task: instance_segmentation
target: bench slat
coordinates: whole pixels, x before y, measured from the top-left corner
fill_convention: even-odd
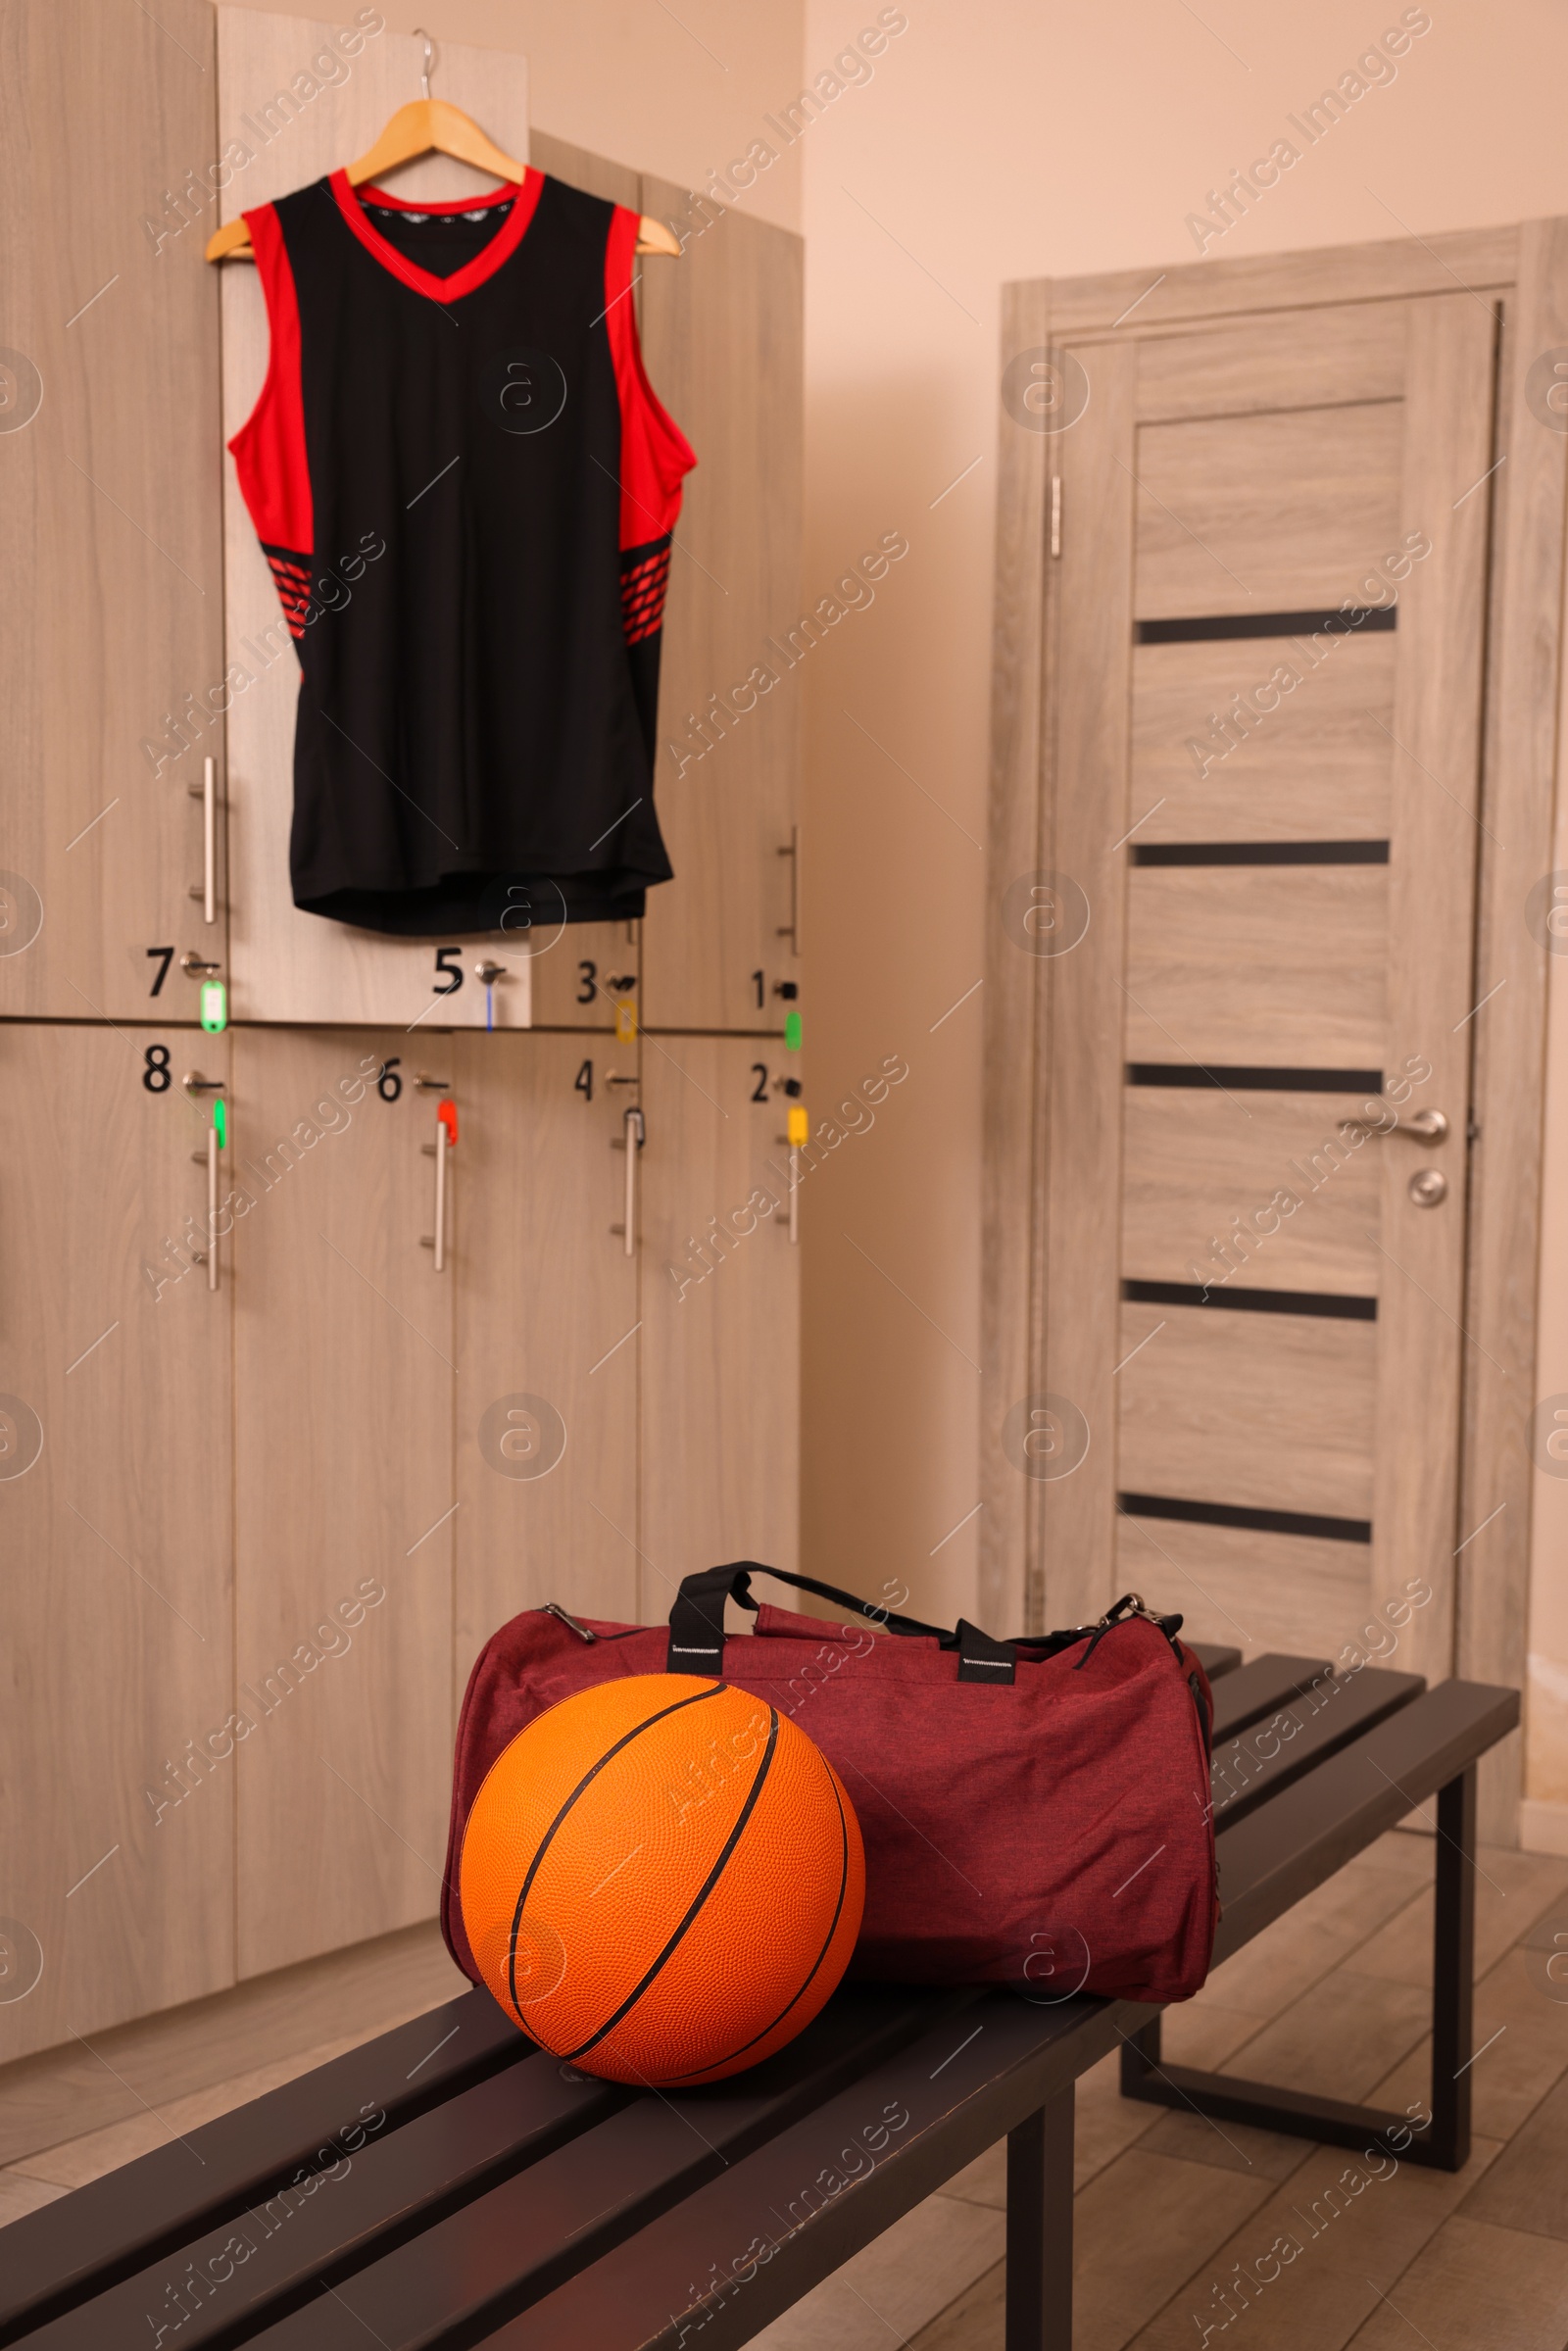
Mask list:
[[[655,2226],[600,2260],[485,2339],[488,2351],[673,2351],[685,2334],[706,2351],[740,2345],[1050,2098],[1148,2020],[1149,2010],[1131,2002],[1074,1998],[1049,2010],[993,1990],[943,2033],[933,2033],[872,2070],[860,2082],[692,2195]],[[888,2132],[881,2150],[866,2142]]]
[[[1223,1739],[1230,1739],[1333,1673],[1328,1661],[1271,1652],[1224,1676],[1212,1691],[1214,1711],[1213,1739],[1216,1749]]]
[[[1216,1937],[1214,1965],[1230,1955],[1440,1788],[1519,1723],[1520,1693],[1507,1688],[1448,1680],[1424,1693],[1218,1834],[1220,1890],[1224,1907]]]
[[[470,2341],[549,2290],[588,2258],[646,2228],[712,2176],[789,2127],[943,2018],[953,2038],[962,2037],[961,2016],[983,1993],[856,1984],[847,1986],[790,2048],[752,2072],[695,2093],[640,2096],[599,2128],[441,2219],[413,2241],[333,2283],[336,2298],[322,2297],[253,2338],[268,2351],[341,2351],[346,2310],[389,2350],[443,2340],[456,2327]]]
[[[11,2344],[24,2327],[72,2306],[273,2193],[342,2132],[382,2111],[390,2130],[528,2054],[530,2046],[486,1991],[473,1989],[153,2151],[7,2227],[0,2275],[0,2344]]]
[[[27,2341],[38,2351],[101,2351],[106,2341],[155,2340],[162,2325],[182,2349],[225,2338],[288,2294],[311,2293],[319,2271],[424,2225],[426,2217],[586,2131],[636,2096],[629,2090],[565,2072],[555,2058],[531,2050],[522,2061],[453,2096],[385,2136],[371,2139],[342,2164],[251,2206],[39,2328]]]
[[[1365,1670],[1355,1676],[1326,1677],[1310,1694],[1286,1700],[1240,1737],[1214,1748],[1210,1778],[1216,1824],[1240,1819],[1374,1725],[1419,1697],[1426,1687],[1422,1677]]]

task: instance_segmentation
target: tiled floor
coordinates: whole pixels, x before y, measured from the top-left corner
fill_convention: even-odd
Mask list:
[[[1568,1984],[1547,1974],[1554,1952],[1568,1952],[1568,1861],[1485,1848],[1478,1878],[1474,2155],[1455,2178],[1399,2165],[1378,2178],[1340,2152],[1121,2100],[1110,2059],[1078,2085],[1075,2351],[1160,2351],[1233,2343],[1257,2351],[1562,2351],[1568,2340]],[[97,2038],[104,2059],[33,2060],[0,2075],[0,2224],[434,2004],[458,1986],[432,1929],[418,1929],[164,2020]],[[1166,2016],[1165,2047],[1176,2060],[1403,2108],[1426,2087],[1432,1850],[1428,1839],[1394,1832],[1226,1965],[1196,1999]],[[772,2351],[999,2351],[1003,2341],[1004,2151],[993,2148],[758,2338]],[[67,2138],[68,2118],[89,2113],[95,2127]]]

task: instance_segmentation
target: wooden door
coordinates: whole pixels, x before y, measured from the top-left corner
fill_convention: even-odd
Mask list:
[[[227,661],[244,683],[234,695],[227,718],[235,1010],[248,1019],[386,1022],[408,1027],[438,1015],[443,1025],[525,1027],[531,1019],[530,920],[516,934],[438,958],[433,942],[395,940],[301,912],[292,903],[288,866],[294,725],[300,670],[271,578],[225,454],[223,506]],[[218,9],[219,135],[244,143],[254,159],[234,173],[221,198],[224,220],[308,183],[369,147],[393,110],[419,91],[422,43],[383,27],[370,33],[239,6]],[[501,147],[522,161],[528,158],[527,62],[518,55],[441,42],[438,93],[476,116]],[[223,435],[229,439],[250,413],[265,377],[269,340],[263,293],[249,262],[221,265]],[[397,188],[408,197],[492,183],[450,159],[433,156],[400,171]],[[487,990],[474,968],[485,960],[502,964],[505,975]],[[288,95],[300,80],[318,84],[308,102]],[[318,56],[330,62],[320,78],[308,70]]]
[[[233,1757],[230,1534],[230,1280],[221,1242],[217,1291],[194,1256],[206,1219],[209,1101],[185,1091],[192,1042],[172,1029],[0,1023],[0,1081],[8,1107],[0,1178],[0,1844],[5,1854],[5,1968],[0,1980],[0,2061],[220,1988],[233,1980]],[[227,1040],[202,1039],[200,1074],[225,1076]]]
[[[4,14],[5,83],[15,96],[0,156],[0,274],[6,289],[0,382],[0,535],[12,587],[0,643],[0,702],[7,723],[4,848],[0,860],[0,1016],[196,1020],[197,985],[179,966],[186,954],[220,964],[226,955],[220,898],[211,926],[190,892],[203,878],[203,756],[220,748],[223,686],[221,541],[217,412],[217,290],[194,252],[214,216],[200,187],[214,157],[213,17],[204,0],[174,0],[154,15],[130,0],[17,0]]]
[[[1205,1637],[1334,1652],[1395,1604],[1402,1658],[1434,1674],[1452,1662],[1483,661],[1497,328],[1494,305],[1459,290],[1207,324],[1067,349],[1061,379],[1084,403],[1058,443],[1060,558],[1052,564],[1051,721],[1055,786],[1040,872],[1015,882],[1002,920],[1049,968],[1045,1370],[1003,1445],[1040,1489],[1047,1617],[1075,1622],[1130,1585],[1176,1608]]]
[[[799,1249],[791,1243],[783,1059],[769,1040],[650,1035],[643,1040],[643,1097],[647,1125],[641,1252],[643,1615],[662,1620],[680,1577],[696,1569],[742,1557],[794,1570],[799,1544]]]
[[[657,807],[676,878],[650,893],[644,926],[644,1017],[657,1028],[757,1031],[782,1026],[781,985],[799,980],[798,791],[801,664],[832,624],[817,606],[846,607],[821,593],[803,607],[801,586],[803,246],[798,236],[645,178],[643,208],[670,221],[685,244],[680,261],[648,266],[643,282],[643,339],[651,379],[697,453],[672,549],[661,692]]]
[[[387,1031],[236,1030],[230,1128],[236,1210],[234,1245],[237,1566],[236,1702],[253,1721],[238,1761],[238,1973],[254,1975],[428,1917],[438,1904],[450,1769],[455,1239],[462,1205],[462,1153],[451,1163],[443,1269],[436,1270],[433,1241],[436,1110],[456,1079],[452,1037]]]
[[[537,1035],[531,1037],[476,1036],[455,1041],[459,1086],[461,1208],[457,1260],[457,1694],[484,1639],[512,1615],[553,1600],[574,1613],[633,1619],[638,1602],[637,1260],[624,1247],[627,1109],[637,1104],[638,1049],[606,1037]]]

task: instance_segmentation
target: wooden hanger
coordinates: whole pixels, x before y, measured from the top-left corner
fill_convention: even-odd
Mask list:
[[[431,98],[429,79],[434,51],[430,35],[416,27],[424,42],[421,100],[407,103],[390,119],[369,150],[346,170],[351,185],[370,183],[398,167],[434,151],[463,161],[506,182],[521,183],[526,167],[500,151],[471,118],[450,103]],[[255,259],[244,218],[240,216],[216,232],[205,247],[206,260]],[[645,215],[640,221],[636,253],[680,256],[680,243],[666,224]]]

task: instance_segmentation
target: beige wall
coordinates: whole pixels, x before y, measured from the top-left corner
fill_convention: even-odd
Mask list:
[[[803,11],[801,0],[706,0],[668,12],[653,0],[422,0],[410,7],[380,6],[389,32],[410,33],[417,22],[435,38],[522,53],[528,59],[532,122],[546,131],[641,171],[700,187],[762,134],[760,117],[787,102],[799,88]],[[750,209],[784,227],[800,229],[801,182],[799,154],[786,150],[759,175],[749,194]],[[290,7],[282,0],[233,0],[283,14],[347,22],[357,13],[351,0]],[[484,126],[505,147],[507,125],[487,122]],[[419,96],[416,62],[411,62],[411,98]],[[432,91],[441,94],[438,62]]]

